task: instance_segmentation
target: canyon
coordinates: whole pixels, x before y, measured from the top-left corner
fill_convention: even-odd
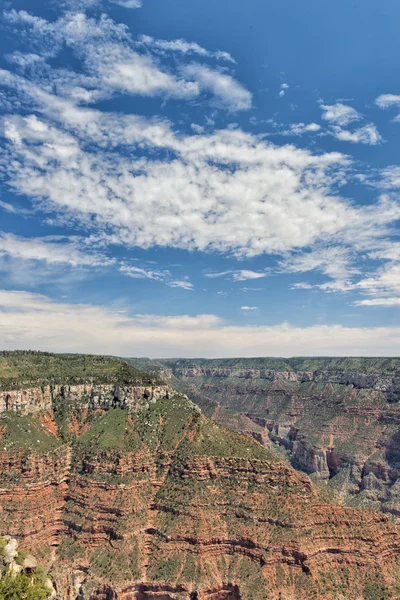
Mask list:
[[[238,428],[238,414],[258,425],[258,430],[247,431],[263,443],[281,449],[291,465],[309,474],[314,481],[325,482],[340,501],[351,506],[359,506],[381,511],[396,517],[400,517],[400,359],[251,359],[162,361],[163,368],[168,367],[173,378],[180,382],[189,393],[195,393],[197,403],[224,426]]]
[[[218,378],[222,389],[212,387],[213,400],[204,395],[204,409],[218,413],[221,419],[232,411],[232,423],[247,428],[247,420],[254,425],[253,436],[268,430],[269,449],[248,435],[227,430],[206,415],[194,401],[203,398],[196,383],[192,401],[184,390],[199,376],[188,375],[189,384],[168,370],[164,384],[156,371],[147,374],[114,358],[20,353],[0,355],[0,389],[4,403],[0,418],[0,534],[17,539],[21,549],[33,554],[48,570],[54,597],[60,600],[301,600],[306,599],[323,600],[393,600],[400,596],[400,532],[389,514],[335,504],[326,489],[306,474],[292,468],[277,455],[271,436],[291,437],[288,431],[271,432],[258,414],[258,400],[242,415],[238,398],[248,407],[249,395],[235,394],[235,412],[222,407],[223,386],[230,378]],[[282,378],[286,385],[300,383]]]

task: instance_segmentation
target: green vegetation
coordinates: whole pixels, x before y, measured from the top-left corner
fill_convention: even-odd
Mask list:
[[[0,427],[3,432],[1,440],[1,445],[9,450],[13,448],[18,449],[28,449],[43,452],[51,451],[60,446],[60,441],[53,436],[47,433],[39,419],[33,414],[25,416],[9,411],[0,416]]]
[[[50,596],[50,590],[46,583],[47,577],[47,573],[43,568],[39,566],[33,569],[25,569],[21,566],[21,571],[18,573],[13,573],[5,562],[7,541],[0,536],[0,600],[44,600]],[[25,553],[19,552],[15,559],[16,565],[22,565],[25,557]]]
[[[44,600],[50,596],[49,590],[40,576],[34,576],[23,573],[16,575],[14,575],[7,573],[0,578],[0,600]]]
[[[72,385],[88,383],[98,384],[137,385],[148,385],[162,383],[157,378],[134,368],[121,359],[90,355],[68,354],[54,354],[45,352],[27,351],[5,351],[0,353],[0,390],[19,389],[34,386],[55,385]]]
[[[390,373],[400,369],[400,358],[393,357],[387,358],[365,357],[300,357],[287,359],[287,361],[295,371],[313,371],[318,370],[341,371],[358,371],[364,373]]]
[[[258,357],[254,358],[243,358],[221,359],[164,359],[158,359],[158,362],[173,369],[182,368],[198,367],[207,368],[233,368],[262,369],[284,371],[291,371],[293,370],[286,359],[280,358],[267,358]]]
[[[319,370],[342,371],[358,371],[364,373],[389,373],[400,369],[400,358],[350,357],[299,357],[287,358],[256,357],[251,358],[211,359],[183,359],[179,358],[175,359],[158,359],[158,362],[172,369],[197,367],[208,368],[228,368],[251,369],[260,369],[282,371],[314,371]]]

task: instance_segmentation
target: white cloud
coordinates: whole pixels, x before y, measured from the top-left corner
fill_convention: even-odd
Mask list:
[[[230,326],[214,315],[180,316],[130,315],[97,306],[62,303],[55,302],[44,296],[25,292],[0,291],[0,331],[3,349],[22,349],[35,348],[48,351],[89,352],[128,356],[137,355],[173,357],[180,356],[194,357],[203,356],[215,357],[256,356],[328,355],[387,356],[399,355],[400,350],[400,327],[345,327],[338,325],[321,325],[306,327],[295,327],[285,323],[274,326]]]
[[[282,131],[278,132],[280,135],[287,136],[298,136],[303,135],[307,133],[315,133],[321,131],[321,126],[316,123],[311,123],[307,124],[303,123],[296,123],[294,124],[290,124],[288,128]]]
[[[19,209],[8,203],[0,200],[0,208],[1,208],[7,212],[17,214],[15,213],[21,212],[21,209]]]
[[[166,98],[185,99],[195,98],[205,91],[215,96],[214,102],[231,110],[242,110],[251,107],[251,94],[231,76],[212,69],[205,65],[198,64],[183,66],[177,65],[174,74],[172,66],[160,64],[159,57],[138,52],[142,44],[152,51],[177,51],[183,54],[196,53],[205,56],[232,61],[232,57],[224,51],[211,52],[194,43],[183,40],[155,40],[147,35],[137,43],[132,39],[126,26],[117,24],[104,14],[99,20],[89,17],[82,12],[69,12],[53,23],[31,15],[25,11],[12,10],[5,14],[6,21],[15,26],[26,28],[25,37],[30,32],[33,43],[40,47],[43,56],[55,56],[65,43],[83,61],[84,73],[79,76],[67,70],[48,69],[46,76],[50,78],[48,89],[52,89],[56,79],[58,94],[68,91],[69,98],[74,93],[79,94],[77,99],[86,102],[109,97],[116,93],[123,93],[146,96],[161,96]],[[132,8],[137,4],[136,0],[118,0],[118,4]],[[82,85],[73,85],[74,80]]]
[[[139,43],[164,52],[177,52],[186,55],[196,54],[201,56],[225,60],[231,62],[235,62],[231,55],[226,52],[218,50],[214,52],[207,50],[194,42],[188,42],[184,39],[166,40],[156,39],[147,35],[142,35],[139,39]]]
[[[322,112],[322,119],[340,126],[346,126],[352,122],[362,119],[362,115],[356,111],[353,107],[348,106],[341,103],[337,103],[333,105],[321,105]]]
[[[116,4],[122,7],[130,9],[136,9],[142,7],[142,1],[140,0],[111,0],[113,4]]]
[[[305,282],[298,282],[300,283],[291,284],[290,288],[293,289],[304,289],[306,290],[313,289],[313,287],[312,285]]]
[[[193,85],[198,84],[201,90],[212,93],[218,105],[233,111],[247,110],[251,108],[252,102],[252,94],[231,76],[219,71],[197,63],[192,63],[181,68],[181,71],[185,78],[193,80]]]
[[[360,300],[353,303],[358,306],[383,306],[387,307],[400,306],[400,297],[391,297],[387,298],[377,298]]]
[[[149,279],[159,281],[163,281],[170,276],[169,271],[159,271],[149,270],[133,266],[125,265],[121,265],[119,269],[122,273],[130,277],[137,279]]]
[[[312,286],[303,282],[290,285],[291,289],[305,289],[318,288],[327,292],[355,292],[363,296],[369,296],[353,302],[360,306],[370,306],[381,305],[392,306],[398,304],[396,297],[400,296],[400,243],[385,241],[378,241],[376,250],[368,250],[366,254],[370,259],[387,261],[368,276],[361,276],[361,271],[355,265],[356,253],[348,247],[325,247],[317,248],[309,252],[291,256],[280,262],[280,266],[283,272],[295,273],[316,270],[330,277],[332,281]]]
[[[224,276],[232,273],[232,271],[231,270],[227,270],[227,271],[211,273],[205,273],[204,276],[208,278],[216,278]]]
[[[42,209],[57,210],[90,227],[112,229],[119,242],[146,247],[155,244],[189,249],[230,251],[251,256],[268,251],[281,251],[309,244],[319,237],[339,234],[350,225],[362,224],[364,211],[329,193],[329,185],[336,181],[335,169],[339,171],[346,166],[346,158],[339,154],[313,155],[307,151],[288,146],[275,147],[239,130],[218,131],[210,135],[178,136],[164,124],[145,123],[143,119],[108,117],[103,119],[101,113],[76,108],[72,114],[62,111],[59,117],[64,128],[70,126],[68,134],[36,117],[7,119],[7,126],[13,125],[19,142],[9,145],[2,164],[14,189],[38,200]],[[122,153],[111,156],[100,147],[107,142],[113,144],[141,143],[144,148],[170,148],[170,158],[165,160],[128,158]],[[383,221],[386,214],[391,218],[392,212],[390,203],[379,211],[379,221]],[[92,139],[101,145],[94,152],[83,148]]]
[[[377,184],[380,187],[388,189],[400,189],[400,166],[393,165],[381,170],[380,178]]]
[[[376,98],[375,102],[378,107],[382,109],[386,109],[393,106],[397,106],[400,107],[400,95],[388,94],[383,94]]]
[[[8,233],[0,232],[0,255],[6,255],[14,259],[26,261],[43,261],[48,264],[67,264],[73,267],[86,266],[101,266],[110,265],[114,263],[113,259],[110,259],[99,253],[94,253],[87,250],[83,251],[78,246],[83,244],[79,238],[71,241],[65,241],[65,238],[43,237],[45,238],[26,238]]]
[[[286,90],[289,89],[289,85],[285,83],[284,83],[279,87],[281,88],[279,94],[280,97],[284,97],[286,93]]]
[[[353,143],[359,143],[371,145],[376,145],[381,143],[384,141],[377,128],[374,124],[369,124],[364,126],[353,131],[350,131],[337,126],[334,126],[331,130],[331,134],[337,139],[341,141],[345,141]]]
[[[187,290],[191,290],[195,288],[187,276],[181,280],[173,280],[170,270],[152,270],[129,265],[123,264],[118,268],[123,274],[136,279],[148,279],[156,281],[163,282],[171,288],[181,288]]]
[[[233,281],[241,281],[257,279],[263,278],[268,276],[269,272],[257,272],[249,270],[240,270],[233,273]]]
[[[352,276],[359,272],[353,264],[355,258],[354,254],[349,248],[341,246],[323,246],[315,248],[308,252],[291,255],[284,259],[279,264],[282,271],[288,273],[296,273],[307,272],[316,270],[321,272],[331,278],[334,282],[318,286],[324,289],[333,288],[337,291],[343,291],[347,290]],[[310,288],[309,284],[305,283],[298,283],[291,286],[295,288],[306,289]]]
[[[395,195],[382,196],[377,202],[357,204],[339,195],[338,186],[349,181],[350,158],[338,153],[316,153],[290,145],[277,146],[234,127],[210,132],[195,126],[191,135],[175,130],[167,120],[104,112],[83,106],[117,94],[137,94],[200,100],[203,95],[230,110],[243,110],[251,106],[251,94],[226,71],[195,63],[174,68],[162,64],[163,52],[222,58],[196,44],[182,40],[149,40],[146,54],[140,52],[125,26],[117,24],[104,15],[98,20],[79,14],[68,14],[52,23],[23,12],[10,11],[8,21],[22,29],[25,42],[32,41],[31,55],[52,56],[65,44],[81,61],[83,72],[52,69],[48,64],[39,71],[26,70],[31,80],[0,69],[0,84],[7,86],[7,95],[17,101],[6,105],[10,114],[1,121],[1,133],[4,137],[0,167],[12,190],[31,198],[36,209],[49,213],[61,223],[78,227],[112,243],[148,248],[154,246],[227,253],[242,257],[250,257],[267,253],[278,255],[312,248],[314,267],[333,280],[321,285],[328,291],[354,289],[356,270],[352,262],[354,255],[365,257],[368,253],[382,251],[382,242],[390,233],[399,215],[399,202]],[[331,106],[323,105],[323,116],[332,134],[365,143],[378,143],[379,135],[374,125],[366,125],[351,132],[342,128],[361,119],[361,115],[351,107],[338,103]],[[232,269],[214,276],[227,276],[235,281],[267,277],[267,272]],[[292,135],[319,131],[320,125],[299,123],[290,125]],[[164,282],[189,289],[192,285],[184,277],[165,277]],[[397,174],[386,174],[386,186],[395,187]],[[302,264],[297,263],[297,273],[310,259],[308,249]],[[359,293],[367,294],[366,288],[358,285]],[[137,277],[139,271],[131,270],[130,275]],[[19,57],[22,73],[25,61]],[[145,267],[143,275],[153,272]]]
[[[189,282],[189,281],[185,279],[186,280],[178,280],[169,282],[168,285],[173,288],[180,288],[186,290],[193,290],[194,288],[193,284]]]
[[[242,281],[267,277],[269,273],[265,271],[263,272],[258,272],[250,270],[243,269],[241,270],[229,270],[221,272],[213,273],[207,273],[203,276],[210,278],[217,278],[222,277],[227,275],[234,281]]]
[[[364,293],[367,293],[373,295],[383,295],[391,296],[394,292],[400,295],[400,262],[390,262],[377,270],[372,276],[363,278],[356,284],[356,288],[360,290]]]
[[[246,311],[251,311],[258,310],[258,307],[254,306],[243,306],[242,305],[241,310]]]
[[[321,105],[322,112],[322,118],[330,123],[331,127],[328,133],[339,140],[354,143],[361,143],[371,145],[377,145],[384,141],[377,128],[373,123],[368,124],[352,131],[345,129],[346,126],[363,118],[363,116],[352,107],[337,102],[335,105]]]

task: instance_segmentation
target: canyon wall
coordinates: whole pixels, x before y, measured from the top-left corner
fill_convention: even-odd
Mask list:
[[[96,385],[88,383],[77,385],[46,385],[42,387],[33,387],[4,391],[0,391],[0,414],[8,410],[26,414],[53,409],[55,400],[76,403],[85,403],[93,409],[100,409],[104,410],[112,406],[119,406],[131,409],[137,408],[143,400],[156,400],[169,394],[171,390],[167,385],[139,386],[120,386],[112,384],[101,384]]]
[[[321,359],[321,368],[312,370],[294,369],[288,360],[288,369],[284,370],[247,366],[251,359],[216,361],[165,361],[172,374],[190,390],[194,391],[193,398],[200,406],[215,402],[210,414],[225,426],[236,428],[238,419],[231,419],[230,414],[242,414],[261,429],[250,434],[261,442],[267,438],[272,444],[283,449],[291,464],[309,474],[316,480],[327,482],[345,503],[377,509],[400,517],[400,436],[398,432],[400,421],[400,359],[391,359],[389,368],[374,369],[373,359],[358,359],[362,370],[329,368],[330,359]],[[253,359],[259,365],[264,359]],[[224,366],[224,362],[237,364]],[[296,362],[308,363],[297,358]]]

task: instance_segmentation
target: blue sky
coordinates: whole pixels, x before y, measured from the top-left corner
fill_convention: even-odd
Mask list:
[[[32,348],[148,356],[357,355],[397,355],[400,348],[399,140],[400,120],[399,43],[397,29],[400,7],[396,1],[328,2],[265,1],[101,0],[68,0],[54,2],[15,0],[2,3],[0,49],[0,345],[4,348]]]

